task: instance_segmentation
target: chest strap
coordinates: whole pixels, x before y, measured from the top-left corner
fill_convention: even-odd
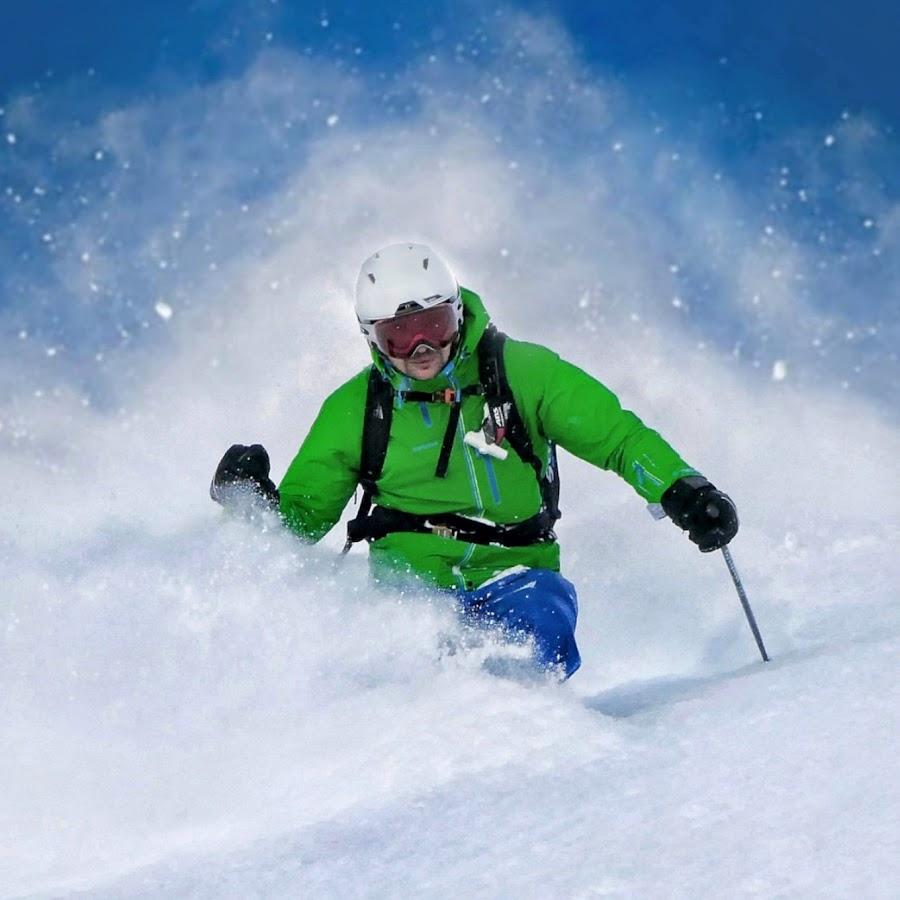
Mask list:
[[[435,471],[435,477],[440,478],[446,477],[456,432],[460,418],[462,401],[464,397],[483,393],[482,385],[471,385],[458,390],[448,389],[431,392],[409,390],[396,392],[396,396],[403,401],[447,403],[450,407],[450,412],[442,443],[438,461]]]

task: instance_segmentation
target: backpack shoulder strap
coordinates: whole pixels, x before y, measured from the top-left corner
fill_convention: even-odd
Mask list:
[[[499,444],[505,437],[521,459],[534,467],[539,478],[543,467],[536,455],[530,438],[519,413],[507,378],[504,357],[504,349],[507,336],[491,324],[487,328],[478,346],[480,379],[483,385],[490,416],[489,428],[493,430],[492,439]]]
[[[363,538],[361,531],[371,508],[373,496],[377,494],[377,483],[381,475],[386,456],[390,433],[394,393],[391,385],[373,364],[370,369],[363,421],[360,464],[358,480],[363,492],[356,517],[347,524],[348,537],[343,552],[348,552],[354,542]]]
[[[517,407],[506,373],[504,349],[507,336],[498,330],[493,324],[489,324],[478,346],[480,379],[483,385],[490,418],[488,425],[492,430],[493,441],[499,444],[505,437],[520,458],[532,466],[540,486],[545,510],[556,520],[560,517],[558,468],[555,446],[551,445],[548,465],[545,472],[542,461],[537,454]]]
[[[359,480],[364,489],[372,493],[376,493],[376,484],[381,475],[386,455],[390,432],[393,407],[393,388],[373,364],[370,370],[364,415]]]

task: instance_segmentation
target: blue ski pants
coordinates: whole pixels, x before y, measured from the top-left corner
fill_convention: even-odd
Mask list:
[[[574,634],[577,617],[577,598],[574,586],[557,572],[545,569],[532,568],[514,572],[472,591],[460,590],[456,595],[464,618],[474,624],[499,627],[509,632],[514,637],[534,637],[534,661],[537,667],[547,669],[560,667],[568,678],[579,668],[581,661]]]

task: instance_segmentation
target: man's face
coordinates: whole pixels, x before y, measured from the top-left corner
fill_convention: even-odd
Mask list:
[[[426,380],[435,377],[447,364],[453,351],[454,343],[458,336],[457,310],[452,303],[444,302],[426,309],[418,309],[391,317],[374,323],[374,339],[379,351],[385,355],[395,369],[413,379]]]
[[[453,348],[453,344],[439,349],[425,344],[420,344],[410,358],[404,359],[388,356],[389,361],[396,370],[409,377],[418,380],[426,380],[434,377],[439,374],[449,361]]]

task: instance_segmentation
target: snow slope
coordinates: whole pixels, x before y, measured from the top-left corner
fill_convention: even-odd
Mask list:
[[[856,644],[826,653],[790,655],[765,674],[745,669],[735,676],[662,680],[587,698],[534,696],[510,686],[470,685],[464,690],[483,721],[456,720],[471,735],[481,730],[501,731],[519,750],[511,755],[506,742],[482,748],[496,758],[487,769],[460,764],[447,780],[425,790],[395,791],[320,822],[261,839],[242,849],[167,860],[99,890],[95,896],[457,896],[472,892],[491,897],[750,897],[755,896],[896,897],[897,796],[893,747],[897,722],[897,689],[883,676],[897,667],[897,640]],[[459,683],[432,694],[431,703],[452,710]]]
[[[103,146],[109,166],[77,185],[88,202],[16,221],[57,235],[52,265],[28,268],[2,317],[0,468],[5,513],[0,522],[0,897],[691,897],[892,898],[900,894],[898,492],[896,206],[862,162],[878,137],[863,119],[841,118],[828,145],[797,128],[730,173],[701,140],[665,127],[628,98],[626,86],[599,82],[550,22],[522,16],[504,27],[496,60],[419,59],[386,91],[395,111],[381,124],[363,114],[383,90],[334,68],[283,55],[264,56],[239,79],[114,111],[76,136],[79,147]],[[359,261],[377,245],[409,235],[441,246],[509,334],[544,342],[597,375],[738,502],[743,527],[732,548],[773,662],[761,664],[721,555],[702,556],[669,522],[654,522],[624,484],[567,456],[562,457],[564,569],[579,589],[582,669],[567,685],[510,683],[480,669],[487,647],[449,655],[459,625],[440,596],[373,594],[360,547],[339,563],[340,528],[316,548],[302,547],[272,524],[224,520],[205,493],[214,464],[231,441],[263,441],[280,476],[326,393],[366,363],[348,298]],[[298,108],[323,119],[271,190],[251,191],[235,150],[262,164],[295,139],[287,124]],[[771,160],[808,159],[773,184]],[[859,227],[861,207],[879,210],[876,227]],[[247,108],[271,129],[247,129]]]

